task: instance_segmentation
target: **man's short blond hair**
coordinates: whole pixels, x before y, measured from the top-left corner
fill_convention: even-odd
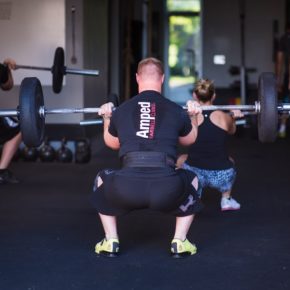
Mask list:
[[[137,72],[138,75],[155,74],[161,76],[165,73],[164,72],[163,65],[161,61],[153,57],[149,57],[140,61],[138,65]]]

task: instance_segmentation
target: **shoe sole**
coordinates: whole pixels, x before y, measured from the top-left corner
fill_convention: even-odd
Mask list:
[[[192,253],[188,252],[183,252],[185,253],[171,253],[171,257],[175,259],[182,259],[193,255],[197,253],[196,252]]]
[[[115,258],[119,256],[119,253],[115,253],[103,251],[98,252],[100,253],[94,252],[99,256],[103,256],[109,258]]]
[[[221,211],[233,211],[240,210],[240,208],[225,208],[221,209]]]

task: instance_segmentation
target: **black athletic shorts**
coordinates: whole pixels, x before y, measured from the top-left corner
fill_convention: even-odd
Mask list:
[[[17,135],[20,131],[19,123],[14,118],[8,117],[0,117],[0,145],[2,145],[6,142],[10,140]]]
[[[107,169],[100,171],[96,177],[94,184],[94,191],[92,195],[92,203],[100,214],[115,216],[124,214],[137,209],[146,209],[156,210],[176,216],[187,216],[198,212],[202,209],[202,205],[195,189],[192,185],[192,180],[197,176],[192,172],[181,169],[176,170],[170,167],[158,168],[137,168],[128,167],[118,170],[113,170]],[[98,176],[104,181],[99,188],[97,185]]]

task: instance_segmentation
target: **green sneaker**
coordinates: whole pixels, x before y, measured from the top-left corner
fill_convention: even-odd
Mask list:
[[[183,241],[179,239],[173,239],[171,243],[171,256],[174,258],[182,258],[187,256],[196,254],[197,250],[196,246],[190,242],[186,239]]]
[[[119,251],[119,240],[114,238],[108,239],[108,241],[105,237],[103,240],[96,244],[95,248],[95,252],[98,254],[103,255],[109,257],[115,257],[118,255]]]

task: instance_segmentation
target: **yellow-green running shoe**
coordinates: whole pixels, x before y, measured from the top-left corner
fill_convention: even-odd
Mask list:
[[[110,257],[116,257],[119,253],[119,240],[115,238],[108,239],[108,241],[105,237],[103,240],[96,244],[95,248],[95,252],[98,254],[105,255],[103,256]]]
[[[174,258],[183,258],[190,255],[194,255],[197,251],[195,244],[193,244],[186,239],[183,241],[179,239],[173,239],[171,243],[171,256]]]

